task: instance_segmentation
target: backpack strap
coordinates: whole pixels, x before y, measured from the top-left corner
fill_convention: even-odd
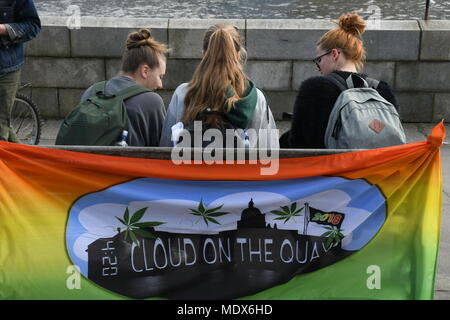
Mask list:
[[[125,100],[141,93],[147,92],[151,92],[152,91],[138,84],[133,85],[122,90],[114,94],[109,95],[105,94],[106,90],[107,81],[103,81],[97,83],[92,86],[92,97],[97,96],[101,98],[107,99],[112,98],[119,97],[123,100]]]
[[[364,87],[370,88],[377,89],[377,88],[379,84],[381,82],[377,80],[372,78],[368,78],[364,79],[358,75],[352,74],[345,80],[341,77],[335,73],[331,73],[325,77],[334,83],[341,91],[341,92],[346,90],[350,88],[354,88],[354,84],[353,77],[354,76],[358,77],[363,83]]]
[[[372,88],[377,89],[380,82],[380,81],[377,80],[372,78],[366,78],[366,82],[367,82],[370,88]]]
[[[354,81],[354,77],[358,80],[362,82],[364,88],[369,88],[369,86],[365,79],[360,76],[356,74],[352,73],[346,80],[347,87],[350,89],[353,88],[355,88]]]
[[[95,83],[92,87],[92,92],[91,96],[94,96],[98,94],[104,94],[106,90],[106,87],[107,81],[100,81],[102,82]]]
[[[348,89],[346,81],[341,77],[335,73],[331,73],[331,74],[325,76],[325,77],[335,84],[341,91],[342,92]]]
[[[138,84],[136,84],[126,88],[115,94],[116,97],[120,97],[123,100],[125,100],[142,93],[147,92],[152,92],[152,91]]]

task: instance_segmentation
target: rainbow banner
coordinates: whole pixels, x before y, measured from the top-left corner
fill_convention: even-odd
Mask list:
[[[271,175],[261,175],[261,164],[175,164],[169,160],[139,159],[81,153],[0,142],[0,299],[233,299],[433,299],[440,227],[442,191],[440,149],[445,136],[445,129],[442,122],[433,129],[427,141],[379,149],[305,158],[279,159],[278,173]]]

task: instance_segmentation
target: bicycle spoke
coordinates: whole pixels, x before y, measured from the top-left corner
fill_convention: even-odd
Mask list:
[[[18,94],[10,114],[11,124],[13,129],[21,143],[30,144],[37,144],[39,140],[40,136],[40,123],[38,109],[30,99],[30,98],[25,96],[21,94]]]
[[[20,119],[22,120],[17,128],[16,133],[17,134],[20,130],[24,120],[24,118]]]
[[[27,111],[28,110],[24,110],[16,117],[15,118],[15,119],[19,119],[17,120],[21,122],[17,125],[16,126],[17,130],[16,128],[16,134],[20,131],[24,122],[26,118],[25,116],[24,116]]]

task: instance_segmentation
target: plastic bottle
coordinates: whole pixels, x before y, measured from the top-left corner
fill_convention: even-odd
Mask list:
[[[120,146],[124,147],[128,146],[127,142],[126,141],[128,137],[128,132],[127,130],[123,130],[121,135],[121,139],[117,142],[116,142],[115,146]]]
[[[244,130],[245,137],[244,138],[244,146],[247,150],[250,146],[249,138],[248,134],[248,131],[246,130]]]

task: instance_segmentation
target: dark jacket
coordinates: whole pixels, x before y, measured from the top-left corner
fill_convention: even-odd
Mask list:
[[[32,39],[38,34],[41,28],[41,23],[34,4],[32,0],[0,0],[0,24],[5,24],[9,35],[0,36],[0,75],[21,69],[24,62],[24,52],[23,43]]]
[[[280,138],[280,148],[286,148],[325,149],[324,139],[329,117],[335,103],[341,92],[338,86],[323,76],[309,78],[301,84],[294,106],[293,115],[291,125],[291,129]],[[397,102],[391,89],[386,82],[380,81],[377,90],[381,96],[391,103],[398,109]],[[345,79],[351,74],[350,72],[336,71],[337,74]],[[366,75],[358,74],[364,78],[368,78]]]

